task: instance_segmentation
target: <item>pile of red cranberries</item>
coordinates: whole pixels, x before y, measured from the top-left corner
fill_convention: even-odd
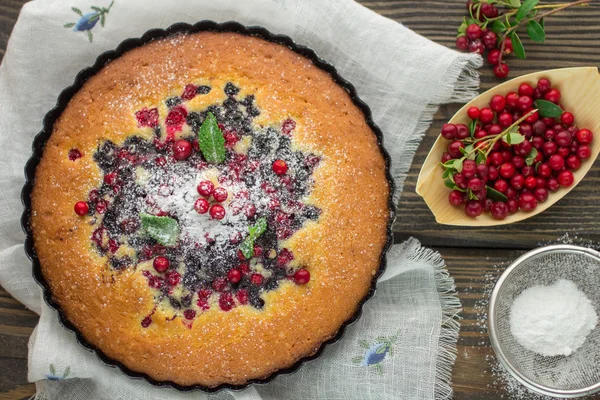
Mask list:
[[[591,144],[594,136],[590,130],[576,127],[574,114],[565,111],[557,118],[543,117],[535,108],[534,102],[540,99],[560,106],[561,92],[552,86],[548,79],[542,78],[535,87],[527,83],[520,85],[517,92],[510,92],[505,96],[497,95],[492,98],[487,108],[470,107],[467,114],[471,120],[469,127],[465,125],[444,124],[441,135],[450,141],[441,161],[445,169],[446,184],[454,189],[449,194],[450,205],[464,208],[467,216],[476,217],[487,211],[496,219],[501,220],[520,210],[527,212],[533,210],[561,187],[571,187],[574,182],[573,172],[580,168],[581,164],[592,155]],[[511,132],[521,140],[510,144],[507,135]],[[451,160],[458,160],[459,168],[453,169]]]
[[[487,58],[488,62],[492,65],[494,74],[499,78],[507,78],[509,71],[508,65],[503,60],[501,56],[501,50],[504,56],[513,52],[512,42],[510,38],[506,38],[503,43],[495,32],[481,26],[487,19],[499,17],[499,10],[494,5],[486,3],[480,3],[474,4],[472,0],[468,0],[466,6],[472,15],[479,15],[479,22],[469,24],[464,32],[459,34],[456,40],[456,47],[459,49],[482,55],[488,50]]]

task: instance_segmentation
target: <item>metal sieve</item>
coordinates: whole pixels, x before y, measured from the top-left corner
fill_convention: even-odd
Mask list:
[[[567,279],[573,281],[589,298],[600,317],[600,252],[582,247],[570,245],[552,245],[539,248],[523,255],[513,262],[502,275],[496,284],[490,298],[488,321],[489,336],[494,350],[501,364],[520,382],[530,389],[541,394],[564,398],[582,397],[600,392],[600,324],[590,333],[582,347],[569,356],[544,357],[528,350],[519,344],[511,334],[509,322],[510,308],[515,298],[528,288],[537,285],[550,285],[559,279]]]

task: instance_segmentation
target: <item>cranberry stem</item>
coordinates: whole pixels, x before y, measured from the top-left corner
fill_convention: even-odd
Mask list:
[[[504,54],[505,44],[506,40],[511,33],[515,31],[523,25],[533,20],[538,21],[553,14],[563,10],[570,7],[580,5],[589,5],[590,0],[578,0],[571,3],[567,3],[555,5],[538,6],[546,8],[557,7],[550,11],[536,16],[532,18],[524,19],[516,23],[517,24],[506,30],[501,39],[501,43],[500,54],[498,64],[502,64],[502,59]],[[515,10],[508,13],[502,17],[506,16],[508,22],[508,14],[514,14],[518,11]]]
[[[533,109],[525,115],[511,125],[505,130],[501,133],[496,136],[497,137],[491,140],[487,151],[485,155],[487,157],[490,153],[495,143],[503,137],[507,135],[514,127],[518,126],[526,119],[533,114],[538,111],[537,109]]]

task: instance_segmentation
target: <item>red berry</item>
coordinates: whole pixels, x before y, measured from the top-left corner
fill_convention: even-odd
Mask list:
[[[510,214],[513,214],[517,212],[519,207],[518,204],[517,200],[513,198],[509,198],[506,204],[507,204],[509,211]]]
[[[182,106],[176,106],[170,110],[166,118],[165,123],[168,126],[180,126],[186,122],[186,118],[188,113],[186,109]]]
[[[282,127],[282,133],[288,135],[290,135],[295,128],[296,127],[296,123],[294,120],[290,119],[287,119],[283,122]]]
[[[494,118],[494,114],[491,108],[484,108],[480,110],[480,120],[483,124],[487,124],[492,122]]]
[[[537,171],[538,175],[544,178],[545,178],[549,177],[552,173],[552,169],[547,163],[543,163],[538,166]]]
[[[534,190],[533,194],[535,197],[537,201],[541,203],[546,201],[548,199],[549,193],[547,189],[545,188],[539,188],[539,187]]]
[[[528,124],[533,124],[539,120],[539,113],[540,112],[536,111],[535,112],[528,116],[525,120]],[[533,133],[533,129],[532,127],[532,131]]]
[[[470,107],[467,112],[469,118],[473,120],[477,120],[479,118],[480,112],[479,108],[475,107]]]
[[[465,194],[463,192],[456,190],[454,190],[450,192],[449,197],[449,203],[454,206],[458,206],[464,202],[465,198]]]
[[[189,320],[193,320],[194,319],[196,315],[196,311],[191,309],[186,309],[183,314],[185,319]]]
[[[542,150],[545,156],[548,157],[554,154],[558,151],[558,146],[553,142],[547,142],[542,146]]]
[[[484,187],[484,183],[481,179],[477,178],[473,178],[469,180],[468,184],[468,188],[473,191],[475,192],[476,191],[482,190]]]
[[[159,113],[157,108],[149,109],[145,108],[135,113],[138,124],[138,127],[149,127],[154,128],[158,126]]]
[[[68,156],[69,160],[74,161],[82,157],[82,153],[77,149],[71,149],[68,154]]]
[[[473,40],[477,39],[481,37],[481,27],[476,24],[469,24],[466,30],[466,34],[469,39]]]
[[[567,131],[559,131],[555,136],[554,140],[558,146],[565,147],[570,145],[572,141],[572,135]]]
[[[540,150],[542,149],[544,143],[544,139],[543,138],[539,136],[534,136],[531,141],[532,145],[535,149]]]
[[[441,161],[442,163],[446,163],[448,161],[452,159],[448,152],[444,152],[442,155]]]
[[[587,145],[593,142],[593,134],[590,130],[586,129],[580,129],[576,134],[576,138],[579,143],[583,145]]]
[[[464,144],[460,141],[454,141],[449,144],[448,148],[448,152],[452,158],[458,158],[462,157],[462,154],[460,150],[462,148],[464,148]]]
[[[508,179],[512,177],[515,173],[516,172],[515,167],[511,164],[507,162],[506,162],[501,165],[499,169],[499,173],[503,178]]]
[[[488,54],[487,59],[489,63],[495,66],[496,65],[500,62],[500,54],[501,54],[500,50],[496,49],[492,49]]]
[[[89,207],[87,203],[88,202],[80,201],[76,203],[75,202],[74,209],[75,213],[79,216],[83,216],[87,215],[89,211]]]
[[[483,208],[482,204],[478,201],[469,201],[465,208],[465,214],[473,218],[474,218],[482,214],[483,210]]]
[[[518,93],[521,96],[529,96],[529,97],[533,96],[534,90],[533,86],[527,83],[524,83],[519,86]]]
[[[235,301],[231,293],[229,292],[225,292],[220,295],[219,300],[219,307],[224,311],[229,311],[235,307]]]
[[[454,180],[456,185],[461,189],[466,189],[467,187],[467,180],[462,173],[458,173],[454,175]]]
[[[197,86],[196,86],[192,84],[187,84],[189,85],[186,85],[182,94],[181,97],[184,100],[190,100],[194,98],[196,96],[197,92]]]
[[[209,212],[211,217],[216,220],[220,220],[224,218],[226,213],[225,209],[220,205],[218,204],[213,204],[210,208]]]
[[[510,38],[506,38],[504,42],[504,52],[505,54],[509,54],[513,52],[513,47],[511,38],[509,37]]]
[[[227,280],[224,278],[221,277],[214,280],[213,279],[212,285],[213,289],[218,292],[222,292],[226,287],[227,285]]]
[[[521,123],[521,124],[519,127],[519,132],[523,135],[529,140],[533,135],[533,131],[532,126],[528,123]]]
[[[487,31],[482,35],[482,39],[483,43],[487,50],[488,49],[495,49],[495,48],[497,44],[497,34],[491,31]],[[486,3],[485,5],[489,6],[490,5]]]
[[[504,97],[500,95],[497,95],[493,96],[490,102],[490,108],[494,111],[499,113],[499,112],[503,111],[506,106],[506,101]]]
[[[469,52],[474,53],[476,53],[482,55],[485,51],[485,47],[483,43],[480,39],[475,39],[469,43]]]
[[[521,156],[525,157],[528,156],[531,151],[533,146],[532,145],[530,141],[526,140],[522,142],[514,146],[513,146],[515,154]],[[519,168],[518,165],[517,168]]]
[[[537,85],[537,89],[540,90],[541,93],[545,93],[551,89],[551,81],[545,78],[541,78],[538,82]]]
[[[213,193],[214,189],[214,184],[210,181],[202,181],[198,184],[197,189],[198,193],[202,196],[206,197],[210,197]]]
[[[241,279],[242,275],[239,269],[232,269],[228,272],[227,276],[228,280],[232,283],[238,283]]]
[[[168,259],[165,257],[161,256],[154,258],[153,265],[154,269],[158,272],[161,273],[165,272],[169,267],[170,264]]]
[[[303,285],[307,284],[310,280],[310,272],[306,269],[302,268],[302,269],[297,270],[294,274],[293,278],[295,283],[299,285]]]
[[[569,170],[563,170],[558,174],[557,179],[561,186],[568,187],[569,187],[573,184],[574,180],[574,178],[573,173]]]
[[[478,177],[485,180],[489,179],[489,172],[490,168],[486,165],[481,164],[476,166],[476,170],[477,174]]]
[[[519,198],[519,206],[521,210],[528,212],[534,210],[537,206],[537,200],[533,194],[529,193],[523,193]]]
[[[244,215],[248,218],[251,218],[255,215],[256,211],[256,207],[252,204],[247,204],[243,207],[243,211]]]
[[[527,177],[531,176],[535,174],[535,167],[526,165],[521,168],[521,172],[523,175],[523,176]]]
[[[514,156],[512,159],[512,163],[517,170],[518,170],[522,169],[525,165],[525,158],[521,156]]]
[[[537,186],[537,180],[534,176],[530,176],[526,178],[524,184],[525,187],[530,190],[534,190]]]
[[[181,279],[181,277],[179,273],[175,271],[169,271],[166,276],[166,279],[168,283],[170,286],[174,286],[178,285]]]
[[[506,193],[509,187],[507,182],[506,181],[502,179],[499,179],[494,182],[494,189],[502,193]]]
[[[253,273],[250,277],[250,282],[254,285],[258,286],[262,284],[264,280],[264,278],[261,274],[257,273]]]
[[[462,175],[463,174],[465,178],[470,179],[474,177],[477,171],[477,164],[472,160],[465,160],[463,163]]]
[[[208,211],[210,207],[210,203],[204,198],[198,198],[194,204],[194,210],[200,214],[204,214]]]
[[[508,215],[509,211],[509,208],[507,204],[503,202],[496,202],[491,206],[490,211],[492,215],[495,219],[501,220],[505,219]]]
[[[457,136],[458,130],[455,124],[444,124],[441,131],[441,134],[445,139],[450,140],[454,139]]]
[[[456,39],[456,47],[461,50],[467,50],[469,47],[469,39],[465,36],[461,36]]]
[[[499,167],[504,161],[503,157],[501,153],[502,152],[495,151],[490,154],[489,158],[491,161],[492,165]]]
[[[521,174],[516,174],[511,178],[510,183],[513,188],[517,190],[521,190],[523,188],[525,181],[525,177]]]
[[[551,89],[544,94],[544,99],[553,103],[558,104],[560,100],[561,96],[560,90],[556,89]]]
[[[141,326],[144,328],[147,328],[152,322],[152,320],[150,316],[146,316],[141,322]]]
[[[248,291],[245,289],[241,289],[236,293],[236,297],[238,301],[241,305],[245,305],[248,304],[249,296]]]
[[[513,118],[511,114],[507,112],[504,112],[498,116],[498,122],[500,125],[501,126],[505,128],[513,124]]]
[[[238,141],[238,139],[237,135],[231,132],[227,132],[223,134],[223,136],[225,140],[225,147],[229,148],[233,148]]]
[[[507,77],[509,72],[509,68],[506,64],[502,63],[498,63],[493,69],[493,71],[496,77],[502,79]]]
[[[591,157],[591,150],[589,146],[587,145],[581,145],[577,150],[576,154],[581,160],[585,160]]]
[[[228,197],[228,193],[226,189],[222,187],[219,187],[214,189],[213,194],[213,199],[218,202],[222,202],[226,200]]]
[[[100,199],[97,203],[95,207],[96,212],[100,214],[104,214],[105,213],[108,206],[108,202],[106,200],[102,199]]]
[[[461,140],[467,138],[471,135],[467,126],[463,124],[458,124],[456,125],[457,129],[457,133],[456,138]]]
[[[555,192],[560,189],[560,185],[557,179],[553,178],[549,178],[546,182],[546,188],[551,192]]]
[[[192,146],[190,142],[186,140],[177,140],[173,145],[173,155],[176,160],[184,160],[188,158],[192,153]]]
[[[520,96],[517,103],[517,108],[518,108],[523,111],[528,111],[532,108],[533,104],[533,99],[529,96]]]
[[[278,159],[273,162],[272,167],[273,171],[278,175],[283,175],[287,173],[288,167],[285,161]]]
[[[569,126],[573,124],[574,122],[574,116],[572,113],[568,112],[564,112],[560,117],[562,124]]]
[[[480,11],[482,15],[488,18],[488,19],[497,17],[499,13],[499,11],[496,7],[491,4],[487,3],[482,3],[480,7]]]
[[[204,288],[205,289],[201,289],[198,293],[198,296],[203,299],[207,299],[212,295],[212,291],[210,289]]]
[[[563,157],[557,154],[553,154],[548,160],[548,164],[553,170],[558,171],[564,169],[565,163],[565,161]]]
[[[506,99],[507,105],[509,108],[513,109],[517,107],[518,100],[520,96],[515,92],[510,92],[510,93],[506,95]]]
[[[490,135],[495,135],[493,136],[500,134],[503,130],[503,129],[500,125],[496,124],[491,124],[488,129],[489,136]]]

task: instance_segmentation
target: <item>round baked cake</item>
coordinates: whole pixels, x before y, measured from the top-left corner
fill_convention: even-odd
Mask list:
[[[102,67],[73,95],[54,125],[36,171],[32,197],[31,226],[36,254],[54,301],[84,339],[110,359],[158,381],[187,386],[240,385],[254,379],[262,379],[313,354],[351,318],[371,288],[385,251],[391,215],[386,163],[376,136],[347,91],[312,61],[285,46],[243,33],[208,32],[180,33],[136,47]]]

